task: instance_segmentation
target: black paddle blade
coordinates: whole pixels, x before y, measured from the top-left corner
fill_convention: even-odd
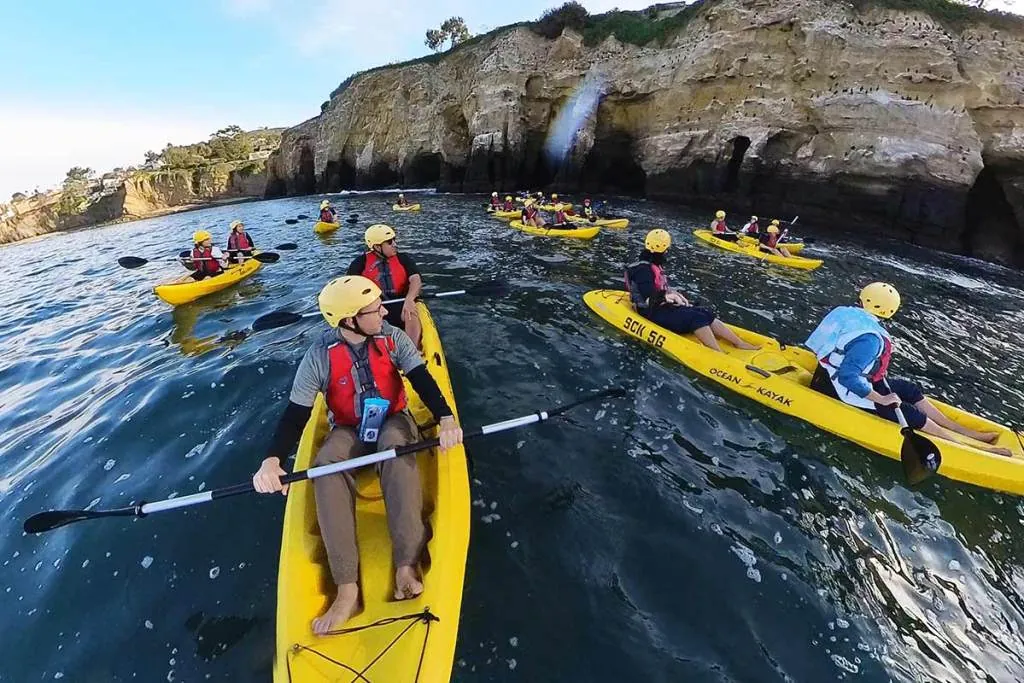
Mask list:
[[[941,464],[941,454],[935,443],[906,426],[901,431],[903,438],[903,443],[901,449],[901,461],[906,479],[910,485],[916,485],[922,482],[938,471]]]
[[[25,533],[41,533],[83,520],[90,519],[106,515],[96,513],[84,510],[69,510],[65,511],[48,511],[36,514],[25,520],[23,527]]]
[[[276,246],[274,250],[294,250],[298,248],[298,246],[296,243],[292,243],[284,243]]]
[[[285,223],[288,224],[293,225],[299,223],[298,219],[285,219]]]
[[[129,269],[137,268],[148,263],[147,259],[133,256],[126,256],[118,259],[118,264],[122,267]]]
[[[289,325],[299,321],[303,316],[296,313],[285,311],[275,311],[258,318],[253,322],[252,329],[257,332],[273,329]]]
[[[298,216],[297,214],[297,219],[301,220],[305,220],[309,218],[309,216],[304,214],[299,214]]]
[[[190,258],[191,254],[191,250],[184,250],[180,252],[179,251],[178,257],[183,259]]]
[[[256,254],[251,257],[263,263],[276,263],[280,258],[280,254],[272,252],[261,252]]]
[[[358,222],[358,218],[353,217],[351,218],[346,219],[346,223],[353,224],[354,224]]]

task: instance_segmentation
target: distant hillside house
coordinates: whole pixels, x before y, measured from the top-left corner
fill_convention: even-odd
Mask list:
[[[270,156],[272,152],[271,150],[262,150],[260,151],[256,151],[249,153],[248,158],[249,161],[264,160]]]

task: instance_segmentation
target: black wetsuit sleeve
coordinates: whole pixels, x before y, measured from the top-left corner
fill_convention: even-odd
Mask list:
[[[304,428],[312,412],[312,407],[303,406],[290,401],[279,421],[270,446],[265,457],[277,457],[283,461],[295,450]]]
[[[405,375],[413,388],[437,421],[446,416],[452,416],[453,412],[447,403],[436,382],[427,369],[425,365],[420,365]]]
[[[361,275],[366,267],[366,255],[364,254],[355,259],[350,265],[345,275]]]
[[[399,263],[402,265],[409,277],[421,274],[414,260],[407,254],[401,251],[398,255]]]

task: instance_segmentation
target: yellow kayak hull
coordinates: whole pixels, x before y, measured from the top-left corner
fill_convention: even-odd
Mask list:
[[[487,212],[492,216],[496,218],[503,219],[515,219],[521,217],[521,213],[520,209],[515,211],[499,211]]]
[[[804,248],[805,244],[801,242],[782,242],[781,246],[785,247],[791,254],[799,254]],[[739,241],[742,245],[749,246],[755,246],[759,244],[758,239],[749,236],[742,235],[739,237]]]
[[[592,239],[599,233],[600,229],[596,227],[576,228],[539,228],[525,225],[520,221],[510,221],[509,225],[518,230],[534,235],[551,237],[570,238],[587,240]]]
[[[336,595],[317,523],[313,485],[309,481],[291,485],[284,514],[277,596],[277,630],[273,681],[277,683],[294,683],[365,680],[324,659],[323,655],[362,672],[366,680],[400,683],[447,683],[450,679],[456,646],[470,530],[470,494],[465,452],[461,445],[442,455],[436,448],[418,454],[424,497],[424,508],[432,535],[428,543],[429,565],[423,568],[424,592],[416,599],[394,602],[391,546],[379,482],[372,468],[357,475],[356,519],[360,559],[362,610],[344,625],[345,630],[370,625],[382,620],[400,619],[354,632],[318,637],[311,632],[310,622],[327,608]],[[423,349],[429,370],[453,410],[457,409],[447,367],[437,330],[426,307],[421,303],[418,308],[423,326]],[[302,436],[293,469],[308,469],[329,429],[323,395],[319,396]],[[410,409],[421,427],[432,424],[433,418],[407,382]],[[423,614],[426,609],[439,620],[428,622],[407,616]],[[422,430],[424,438],[436,437],[436,427]],[[411,628],[388,649],[388,645],[405,627]]]
[[[740,244],[714,237],[710,230],[695,230],[694,236],[707,243],[725,250],[741,254],[778,265],[805,270],[815,270],[822,265],[823,261],[816,259],[809,259],[797,256],[785,257],[763,252],[757,246]]]
[[[330,223],[319,221],[314,225],[314,232],[318,234],[324,234],[332,232],[340,228],[340,223]]]
[[[551,212],[556,211],[556,204],[542,204],[538,205],[538,209]],[[573,207],[573,203],[562,203],[562,208],[567,211]]]
[[[629,220],[624,218],[608,219],[598,219],[594,222],[580,216],[572,216],[568,218],[571,222],[579,224],[583,226],[600,227],[611,229],[623,229],[627,228],[629,224]]]
[[[196,300],[202,297],[227,288],[250,276],[260,269],[263,264],[255,259],[249,259],[240,265],[230,266],[222,274],[196,281],[189,275],[155,286],[153,290],[157,297],[171,305],[182,305]]]
[[[899,460],[902,437],[898,425],[815,391],[808,386],[817,363],[813,354],[803,348],[781,345],[775,339],[730,325],[735,333],[749,343],[763,346],[758,351],[742,351],[722,342],[723,354],[704,347],[694,336],[676,334],[643,318],[634,312],[627,292],[614,290],[594,290],[583,295],[586,305],[609,324],[648,345],[659,349],[694,371],[737,393],[892,459]],[[996,445],[1012,449],[1013,457],[993,455],[970,445],[929,436],[939,447],[943,460],[938,473],[951,479],[1024,496],[1024,449],[1012,429],[936,400],[930,399],[946,416],[972,429],[1000,433]]]
[[[418,203],[405,206],[404,207],[397,204],[393,204],[392,207],[393,211],[411,212],[420,211],[422,206]]]

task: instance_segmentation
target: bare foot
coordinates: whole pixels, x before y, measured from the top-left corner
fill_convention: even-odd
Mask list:
[[[350,618],[357,609],[359,600],[359,591],[357,583],[339,585],[337,597],[325,613],[312,621],[312,629],[314,633],[321,636],[340,626]]]
[[[981,449],[993,454],[1008,457],[1013,457],[1012,451],[1010,449],[1003,447],[988,447]]]
[[[415,568],[411,566],[397,567],[395,579],[396,588],[395,595],[395,600],[402,600],[414,598],[421,594],[424,589],[422,582],[418,578]]]
[[[997,432],[973,432],[971,435],[974,439],[982,442],[991,444],[998,440],[1000,434]]]
[[[759,350],[763,347],[759,346],[753,345],[743,341],[735,347],[742,350],[748,350],[752,351]]]

